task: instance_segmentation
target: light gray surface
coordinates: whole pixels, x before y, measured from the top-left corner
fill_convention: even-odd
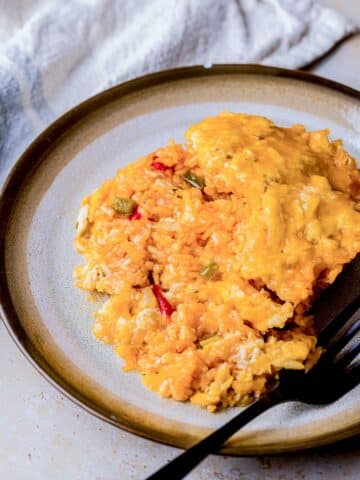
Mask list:
[[[71,479],[78,480],[112,480],[143,479],[160,465],[176,455],[176,450],[149,442],[118,430],[90,416],[64,398],[30,367],[9,338],[1,323],[0,328],[0,412],[0,468],[1,478],[12,480],[35,480],[49,478],[53,480]],[[284,480],[317,479],[336,480],[344,478],[356,480],[360,466],[359,453],[359,441],[352,441],[345,446],[327,449],[322,452],[269,458],[237,458],[211,457],[188,477],[193,480]],[[348,41],[328,58],[315,67],[315,72],[348,84],[360,89],[360,36]],[[347,1],[323,0],[325,4],[331,5],[360,18],[360,4],[358,0]]]

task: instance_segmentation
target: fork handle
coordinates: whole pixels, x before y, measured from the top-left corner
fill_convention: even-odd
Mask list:
[[[262,413],[273,406],[284,401],[284,397],[279,387],[277,387],[268,393],[237,415],[224,425],[199,442],[189,449],[179,455],[173,460],[146,479],[149,480],[177,480],[181,479],[186,475],[199,463],[210,454],[218,451],[226,440],[227,440],[242,427]]]

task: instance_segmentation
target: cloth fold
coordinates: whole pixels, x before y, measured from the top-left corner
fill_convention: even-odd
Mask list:
[[[300,68],[327,52],[335,43],[356,30],[357,26],[340,14],[311,0],[70,0],[69,1],[35,2],[32,9],[27,9],[28,17],[21,27],[14,31],[0,49],[0,182],[4,178],[15,159],[37,134],[59,115],[84,99],[117,83],[146,73],[179,66],[196,65],[210,66],[215,63],[258,63],[293,68]],[[3,7],[2,18],[13,17],[12,9],[18,8],[18,2],[9,2]]]

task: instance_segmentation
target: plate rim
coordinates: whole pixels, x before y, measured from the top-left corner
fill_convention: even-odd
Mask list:
[[[35,138],[16,161],[7,176],[0,189],[0,265],[0,317],[8,333],[18,348],[30,364],[60,393],[90,414],[118,428],[156,442],[179,448],[185,448],[176,438],[165,440],[157,436],[156,430],[150,432],[128,426],[121,422],[121,418],[114,420],[110,411],[105,411],[98,405],[79,392],[56,372],[43,355],[35,348],[21,324],[11,298],[5,270],[5,240],[7,227],[18,188],[25,182],[27,177],[43,161],[42,154],[55,139],[60,138],[65,131],[79,121],[91,111],[105,105],[115,93],[118,98],[140,90],[178,80],[221,75],[253,75],[279,77],[298,80],[328,88],[360,100],[360,91],[340,83],[305,71],[284,69],[277,67],[248,64],[217,64],[208,68],[201,66],[181,67],[144,75],[113,86],[79,103],[60,116]],[[350,428],[339,429],[329,434],[319,437],[305,445],[296,445],[296,441],[287,446],[283,444],[278,447],[234,447],[230,450],[221,450],[218,454],[235,456],[283,453],[293,451],[302,451],[340,441],[360,433],[360,420]]]

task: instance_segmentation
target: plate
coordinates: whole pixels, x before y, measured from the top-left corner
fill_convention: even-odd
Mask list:
[[[341,137],[349,151],[360,158],[360,94],[350,88],[304,73],[247,65],[212,66],[212,68],[192,67],[172,70],[143,77],[112,88],[82,103],[57,120],[36,139],[17,162],[3,188],[0,204],[0,264],[5,266],[0,273],[1,314],[9,332],[29,361],[59,390],[87,410],[114,425],[150,439],[180,447],[188,447],[239,411],[233,408],[214,415],[193,405],[160,398],[143,387],[138,374],[126,374],[121,371],[121,359],[116,357],[111,348],[95,340],[91,333],[92,315],[97,306],[87,301],[87,294],[73,287],[72,270],[81,260],[72,247],[74,228],[81,198],[93,190],[105,179],[114,175],[117,169],[173,139],[183,143],[185,128],[205,117],[226,110],[264,115],[283,126],[301,122],[309,129],[330,128],[332,137]],[[232,454],[264,454],[309,448],[342,439],[360,431],[359,387],[328,407],[315,407],[292,402],[278,406],[254,421],[231,439],[222,452]]]

